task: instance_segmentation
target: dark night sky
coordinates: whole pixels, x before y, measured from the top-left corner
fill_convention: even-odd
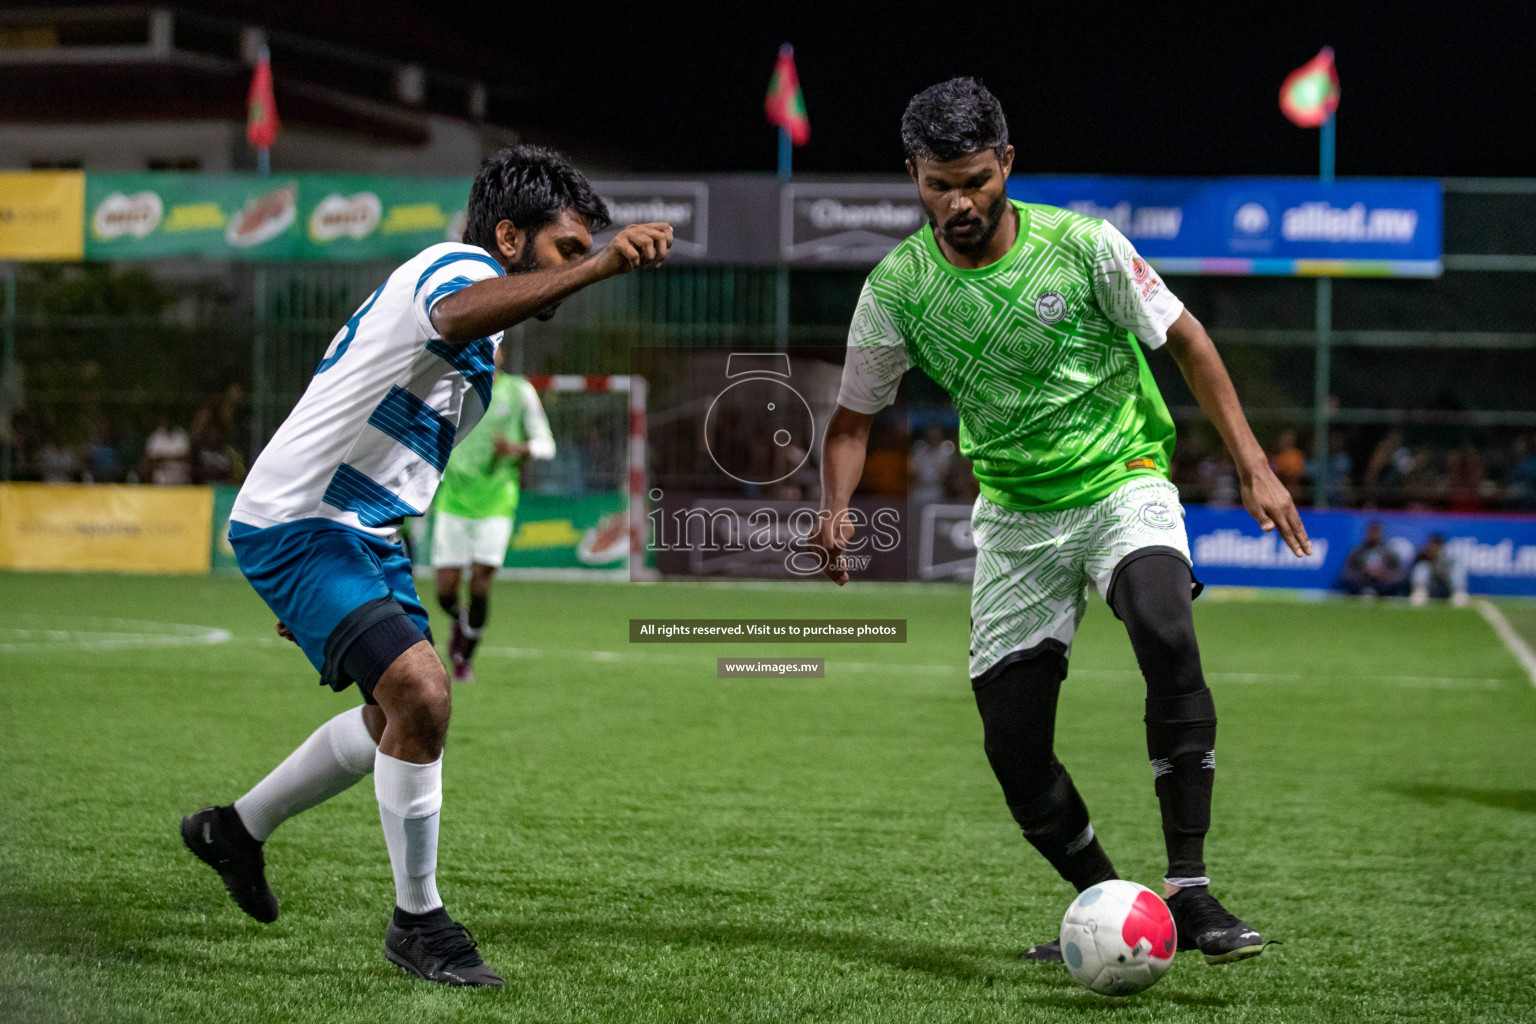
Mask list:
[[[1149,0],[1140,4],[937,2],[924,6],[729,2],[710,4],[475,4],[411,3],[441,25],[507,56],[509,76],[533,85],[532,96],[492,107],[497,119],[634,169],[654,171],[768,171],[774,169],[776,140],[760,109],[779,42],[793,42],[812,125],[812,142],[795,153],[797,172],[900,172],[897,121],[911,93],[953,74],[976,74],[1005,104],[1022,173],[1316,174],[1317,132],[1292,127],[1278,111],[1277,94],[1283,76],[1329,43],[1336,49],[1343,91],[1338,124],[1338,173],[1345,175],[1536,175],[1536,2],[1221,3],[1194,12]]]

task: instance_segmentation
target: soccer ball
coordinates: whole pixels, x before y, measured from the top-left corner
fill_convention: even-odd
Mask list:
[[[1171,966],[1176,950],[1176,927],[1167,905],[1151,890],[1133,882],[1115,879],[1099,883],[1080,893],[1065,912],[1060,933],[1062,955],[1073,978],[1096,993],[1114,996],[1132,995],[1151,987]]]

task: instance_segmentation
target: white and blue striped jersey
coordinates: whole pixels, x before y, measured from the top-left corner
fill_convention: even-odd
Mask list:
[[[430,505],[453,446],[481,419],[490,399],[498,334],[459,346],[444,342],[429,316],[437,301],[477,281],[503,275],[503,269],[483,248],[456,243],[433,245],[397,269],[357,310],[332,341],[302,397],[255,462],[234,503],[231,520],[259,528],[312,518],[330,519],[382,537],[393,535],[405,517],[421,515]]]

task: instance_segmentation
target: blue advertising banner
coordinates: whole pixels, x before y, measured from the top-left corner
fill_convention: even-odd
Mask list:
[[[1437,277],[1442,271],[1442,193],[1439,181],[1350,179],[1327,184],[1303,179],[1234,178],[1224,179],[1077,177],[1013,177],[1008,192],[1015,199],[1066,208],[1113,223],[1158,268],[1168,274]]]
[[[1201,581],[1213,585],[1318,589],[1337,589],[1348,554],[1362,542],[1369,523],[1380,522],[1387,541],[1407,567],[1432,533],[1444,535],[1447,550],[1467,569],[1470,593],[1536,596],[1536,517],[1484,516],[1429,513],[1302,510],[1303,521],[1313,542],[1314,555],[1298,560],[1275,534],[1264,534],[1244,509],[1186,506],[1186,524],[1196,572]]]

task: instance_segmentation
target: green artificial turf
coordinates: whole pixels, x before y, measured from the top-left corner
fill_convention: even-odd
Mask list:
[[[266,850],[283,917],[266,927],[243,916],[178,840],[180,815],[238,795],[351,698],[322,690],[301,654],[273,637],[270,615],[240,579],[0,575],[0,1019],[32,1021],[914,1021],[1531,1021],[1536,1003],[1536,690],[1476,611],[1338,603],[1198,601],[1201,646],[1221,717],[1210,869],[1228,906],[1281,944],[1251,962],[1216,969],[1185,953],[1156,988],[1127,1000],[1104,999],[1076,986],[1062,969],[1018,962],[1020,948],[1053,935],[1071,895],[1017,833],[986,763],[964,664],[968,597],[960,588],[499,583],[476,684],[457,688],[446,764],[439,889],[509,983],[503,991],[448,991],[404,977],[379,952],[393,889],[369,783],[281,827]],[[1163,847],[1143,739],[1141,683],[1119,623],[1100,605],[1084,621],[1063,700],[1057,744],[1122,875],[1156,886]],[[906,617],[906,645],[628,645],[629,617]],[[796,681],[714,678],[717,654],[825,656],[827,678]]]

